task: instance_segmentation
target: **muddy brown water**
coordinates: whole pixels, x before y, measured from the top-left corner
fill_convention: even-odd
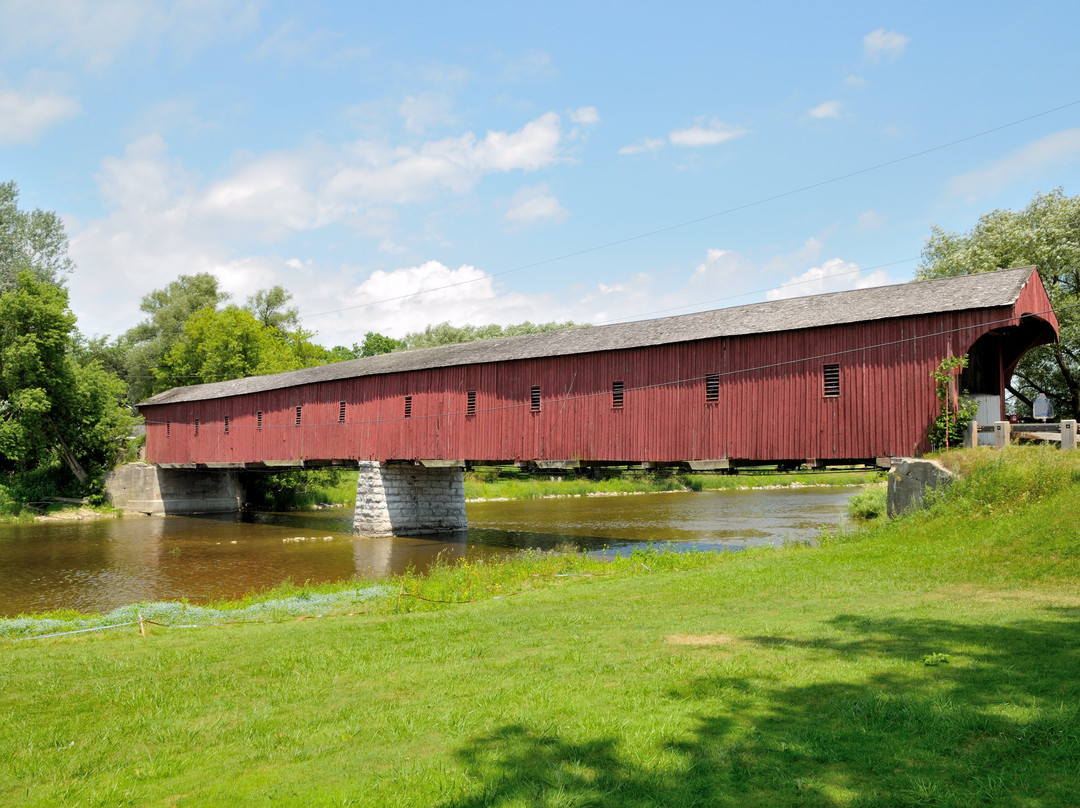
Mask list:
[[[844,519],[847,500],[857,488],[803,488],[469,503],[467,533],[445,538],[360,539],[350,535],[351,509],[279,514],[251,513],[225,517],[130,517],[92,521],[0,525],[0,616],[64,609],[101,613],[133,602],[186,599],[193,602],[239,597],[250,591],[275,586],[290,578],[294,583],[335,581],[358,576],[371,579],[400,572],[411,566],[423,572],[436,558],[497,556],[525,548],[551,549],[573,545],[585,551],[610,554],[627,553],[650,542],[669,543],[679,549],[729,550],[750,546],[816,541],[822,526],[835,526]]]

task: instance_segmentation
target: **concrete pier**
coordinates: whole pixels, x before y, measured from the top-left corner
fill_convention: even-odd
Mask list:
[[[111,505],[122,510],[153,515],[167,515],[239,512],[244,500],[244,493],[237,471],[163,468],[143,463],[130,463],[119,467],[108,474],[105,481],[105,493]]]
[[[422,535],[460,532],[467,528],[465,507],[462,464],[425,466],[421,464],[383,464],[373,461],[361,461],[359,465],[359,474],[353,530],[357,535],[371,537]]]

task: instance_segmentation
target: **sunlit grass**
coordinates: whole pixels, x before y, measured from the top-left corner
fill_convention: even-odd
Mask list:
[[[741,471],[737,474],[701,473],[682,473],[670,470],[606,470],[597,478],[579,476],[573,472],[549,473],[526,473],[508,469],[489,469],[465,474],[465,494],[467,499],[525,499],[679,491],[719,490],[803,486],[866,485],[884,480],[885,472],[876,470],[868,470],[780,473],[773,471],[755,470]]]
[[[942,492],[925,512],[831,538],[818,548],[791,547],[714,555],[649,553],[608,562],[577,554],[530,553],[498,562],[442,564],[429,576],[407,574],[387,581],[378,597],[271,623],[238,623],[196,630],[150,626],[145,640],[134,626],[106,634],[0,643],[0,760],[0,805],[172,805],[571,806],[1071,806],[1080,790],[1080,519],[1080,454],[1019,452],[967,460],[968,477]],[[324,590],[292,585],[220,608],[239,610],[260,602],[316,596]]]

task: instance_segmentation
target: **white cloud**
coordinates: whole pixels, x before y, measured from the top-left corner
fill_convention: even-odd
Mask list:
[[[398,111],[404,120],[405,128],[410,132],[421,134],[433,128],[457,124],[457,116],[452,113],[453,101],[449,96],[439,93],[424,92],[417,95],[407,95],[399,106]]]
[[[1015,182],[1031,179],[1051,167],[1057,173],[1067,165],[1080,160],[1080,128],[1074,128],[1049,135],[1030,143],[999,160],[994,161],[982,168],[954,177],[947,182],[947,189],[951,194],[962,197],[969,202],[990,196],[1003,190]]]
[[[819,105],[808,111],[809,116],[817,119],[832,118],[841,118],[841,113],[842,103],[837,100],[830,100]]]
[[[565,220],[569,214],[556,198],[547,192],[547,186],[520,188],[511,199],[507,211],[503,217],[504,221],[516,226],[527,227],[547,222],[558,224]]]
[[[567,113],[570,120],[575,123],[589,126],[598,124],[600,120],[599,114],[594,106],[588,106],[572,110]]]
[[[81,107],[75,99],[57,92],[36,92],[28,90],[20,91],[11,89],[5,90],[0,89],[0,145],[31,142],[48,129],[57,124],[70,119],[81,112]]]
[[[512,82],[518,82],[528,80],[541,80],[553,78],[558,75],[558,71],[554,68],[550,55],[541,50],[534,49],[526,52],[509,61],[503,69],[503,79]]]
[[[366,47],[344,45],[342,34],[327,30],[300,31],[294,22],[289,21],[280,26],[260,43],[253,53],[255,59],[271,61],[277,64],[289,64],[302,61],[324,67],[333,67],[352,61],[369,57],[371,52]]]
[[[867,84],[866,79],[860,76],[852,75],[845,78],[845,86],[858,89],[864,88]]]
[[[767,300],[776,300],[830,292],[867,288],[875,286],[885,285],[892,282],[886,271],[879,270],[869,275],[863,275],[857,264],[846,262],[837,257],[823,262],[821,266],[812,268],[782,283],[780,287],[769,290],[766,294]]]
[[[236,245],[252,237],[268,241],[284,239],[296,232],[341,223],[351,234],[381,239],[380,249],[388,253],[401,251],[392,238],[400,206],[441,193],[467,194],[485,175],[515,171],[531,172],[561,161],[560,117],[550,112],[512,132],[488,132],[481,138],[470,133],[410,147],[395,147],[364,141],[341,145],[309,144],[292,151],[272,152],[249,158],[220,179],[207,181],[170,156],[165,139],[155,134],[131,142],[122,155],[104,159],[96,179],[108,215],[91,221],[69,221],[70,253],[80,268],[71,281],[73,307],[86,334],[119,333],[134,325],[140,297],[184,273],[211,272],[220,277],[223,287],[239,299],[278,282],[293,291],[303,312],[340,309],[340,293],[347,283],[336,269],[305,263],[300,256],[237,250]],[[509,221],[517,225],[559,220],[567,213],[542,186],[519,198]],[[344,319],[337,328],[340,335],[351,327]],[[303,272],[286,262],[300,260]]]
[[[669,136],[670,142],[674,145],[684,147],[696,147],[717,145],[739,137],[746,133],[745,129],[713,120],[708,126],[696,125],[687,129],[672,131]]]
[[[504,325],[529,320],[551,320],[553,300],[547,295],[526,295],[498,290],[491,275],[473,266],[465,265],[452,269],[438,261],[430,260],[420,265],[375,272],[342,296],[340,288],[317,289],[316,293],[328,299],[335,295],[339,304],[331,308],[345,310],[305,321],[305,326],[316,328],[323,334],[334,334],[333,343],[342,344],[362,342],[364,333],[371,330],[396,337],[446,320],[459,325],[497,323]]]
[[[365,140],[339,146],[315,145],[296,151],[273,152],[255,158],[228,177],[209,186],[198,201],[199,213],[216,221],[230,221],[251,226],[264,238],[278,238],[292,231],[314,228],[360,215],[372,205],[402,205],[428,199],[441,192],[468,193],[485,174],[515,171],[532,172],[560,162],[561,129],[559,115],[548,112],[514,132],[490,131],[481,139],[469,132],[460,136],[427,142],[417,147],[391,147]]]
[[[872,63],[877,63],[884,60],[894,60],[902,54],[911,39],[894,31],[889,31],[879,28],[864,36],[863,41],[864,56]]]
[[[646,138],[637,143],[625,146],[619,149],[618,153],[624,155],[633,155],[641,153],[657,151],[663,147],[665,143],[664,139],[652,138]]]
[[[872,231],[880,229],[885,221],[886,217],[872,210],[868,210],[860,214],[856,223],[856,230],[862,232]]]
[[[92,71],[99,71],[109,66],[121,52],[138,46],[154,54],[165,41],[186,54],[209,43],[252,30],[258,18],[259,4],[251,0],[174,0],[167,2],[152,0],[54,0],[44,3],[21,0],[0,0],[0,45],[7,53],[35,53],[50,51],[60,57],[77,61]]]

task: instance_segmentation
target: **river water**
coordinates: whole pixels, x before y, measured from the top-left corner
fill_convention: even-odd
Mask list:
[[[194,602],[238,597],[254,589],[270,588],[290,578],[294,583],[334,581],[354,577],[375,578],[403,571],[410,566],[422,571],[440,555],[444,558],[496,556],[527,548],[549,549],[574,547],[596,553],[626,553],[649,542],[669,543],[683,549],[729,550],[752,546],[815,541],[822,526],[835,526],[844,519],[846,503],[856,488],[797,488],[468,503],[469,532],[449,538],[415,538],[361,539],[350,535],[351,509],[279,514],[251,513],[225,517],[129,517],[81,522],[54,522],[0,526],[0,617],[59,609],[101,613],[132,602],[185,599]]]

